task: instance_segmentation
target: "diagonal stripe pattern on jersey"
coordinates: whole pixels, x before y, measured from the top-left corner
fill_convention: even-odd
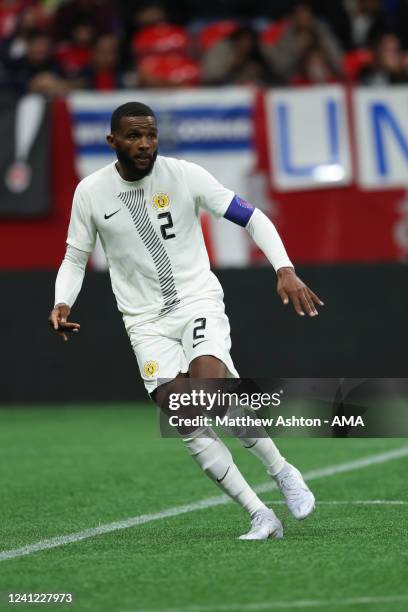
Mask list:
[[[166,314],[175,308],[180,301],[178,297],[169,257],[149,218],[144,197],[144,190],[140,188],[121,192],[118,196],[123,202],[129,211],[139,235],[148,251],[152,257],[158,276],[159,283],[164,302],[163,306],[159,314],[162,315]]]

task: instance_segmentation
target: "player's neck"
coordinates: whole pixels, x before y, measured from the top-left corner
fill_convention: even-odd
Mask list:
[[[140,173],[133,169],[128,168],[119,161],[118,160],[115,164],[116,169],[122,179],[126,181],[132,182],[141,180],[150,173],[151,169],[147,172]]]

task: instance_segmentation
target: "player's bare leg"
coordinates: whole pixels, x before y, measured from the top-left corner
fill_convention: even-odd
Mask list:
[[[211,355],[202,355],[192,360],[189,367],[189,374],[191,378],[206,379],[227,378],[227,369],[224,363],[217,358]]]

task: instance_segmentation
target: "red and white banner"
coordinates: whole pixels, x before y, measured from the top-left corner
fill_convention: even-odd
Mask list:
[[[404,261],[408,259],[408,87],[389,90],[358,88],[351,92],[336,86],[327,87],[290,90],[286,93],[270,93],[258,100],[257,116],[257,136],[259,168],[267,178],[269,186],[270,213],[282,236],[293,261],[299,263],[322,263]],[[266,124],[268,129],[265,135],[262,127]]]
[[[0,268],[22,269],[56,267],[62,256],[73,191],[77,180],[113,159],[105,143],[111,111],[119,104],[136,98],[147,103],[158,113],[162,154],[193,160],[205,167],[227,186],[268,213],[280,232],[294,263],[323,263],[408,261],[408,87],[346,89],[335,84],[325,87],[309,87],[261,92],[246,88],[204,89],[158,92],[78,93],[70,96],[67,102],[55,101],[52,110],[51,175],[53,179],[51,212],[44,218],[22,220],[4,219],[0,227]],[[205,216],[202,222],[213,266],[244,266],[263,261],[263,256],[253,245],[245,231],[223,220],[217,222]],[[94,259],[101,268],[106,264],[98,251]]]

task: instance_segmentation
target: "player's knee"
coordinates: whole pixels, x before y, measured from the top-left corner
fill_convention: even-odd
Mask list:
[[[190,390],[186,385],[185,379],[189,376],[188,373],[179,373],[175,378],[167,383],[161,385],[154,390],[150,395],[151,398],[165,416],[163,417],[168,419],[175,416],[174,408],[171,408],[171,394],[179,395]],[[178,432],[182,437],[190,435],[194,432],[197,426],[191,424],[196,417],[200,417],[201,413],[201,406],[180,406],[177,410],[178,423],[175,426]],[[169,423],[167,427],[174,430],[174,426]]]
[[[227,378],[227,368],[223,361],[212,355],[201,355],[192,360],[189,367],[189,374],[191,378]]]

